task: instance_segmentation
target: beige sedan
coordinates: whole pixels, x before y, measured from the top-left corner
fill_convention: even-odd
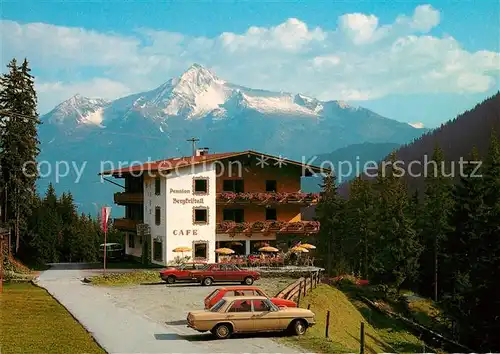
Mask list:
[[[200,332],[204,332],[209,331],[220,339],[225,339],[230,337],[232,333],[270,332],[277,331],[289,331],[295,335],[302,335],[306,333],[307,328],[315,324],[315,316],[313,312],[307,309],[299,308],[280,308],[273,304],[268,298],[260,296],[234,296],[223,298],[208,310],[193,311],[189,313],[187,317],[188,327],[192,328]]]

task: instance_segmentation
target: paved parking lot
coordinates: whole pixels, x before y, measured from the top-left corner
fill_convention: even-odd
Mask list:
[[[167,286],[163,283],[125,287],[100,287],[84,284],[80,280],[91,274],[89,270],[62,270],[52,269],[41,274],[39,283],[61,302],[95,337],[105,350],[111,353],[282,353],[299,353],[304,351],[297,348],[286,347],[272,339],[277,334],[250,335],[240,336],[226,340],[216,340],[208,333],[200,333],[186,327],[185,319],[188,311],[203,308],[203,298],[218,286],[206,287],[195,284],[176,284]],[[254,285],[260,285],[258,280]]]

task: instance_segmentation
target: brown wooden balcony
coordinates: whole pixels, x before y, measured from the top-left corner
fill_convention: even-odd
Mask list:
[[[124,192],[114,193],[114,200],[115,204],[121,205],[132,204],[142,204],[143,202],[143,193],[139,192],[140,193]]]
[[[269,192],[243,193],[223,192],[221,193],[217,193],[217,204],[252,204],[263,205],[292,204],[296,204],[304,206],[309,205],[316,204],[319,198],[319,193],[303,193],[299,192],[291,193],[275,193]]]
[[[140,222],[140,221],[124,218],[118,218],[113,220],[113,225],[116,229],[124,231],[136,231],[137,226]]]
[[[216,229],[216,233],[226,233],[230,234],[243,233],[250,235],[254,233],[277,233],[282,234],[286,233],[293,234],[297,233],[300,234],[313,234],[319,232],[320,223],[316,221],[304,221],[294,222],[272,221],[259,222],[248,223],[250,222],[237,223],[230,221],[225,221],[223,222],[217,223]]]

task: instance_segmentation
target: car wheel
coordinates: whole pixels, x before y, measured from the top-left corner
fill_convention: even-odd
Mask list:
[[[307,325],[305,321],[303,320],[297,320],[292,323],[292,327],[291,328],[294,335],[300,336],[305,334],[307,329]]]
[[[212,285],[213,281],[211,278],[204,278],[202,282],[203,285],[208,286]]]
[[[217,339],[226,339],[230,337],[232,332],[230,325],[226,324],[219,324],[214,328],[213,332]]]
[[[174,284],[176,280],[177,279],[173,276],[168,276],[166,280],[167,284]]]
[[[248,285],[252,285],[254,281],[255,280],[251,277],[246,277],[243,282],[243,284]]]

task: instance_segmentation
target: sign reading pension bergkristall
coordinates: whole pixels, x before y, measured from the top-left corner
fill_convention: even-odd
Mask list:
[[[183,204],[181,205],[190,204],[203,204],[205,199],[201,198],[173,198],[172,200],[174,204]],[[190,190],[186,189],[174,189],[170,188],[170,193],[173,194],[190,194],[191,192]]]

